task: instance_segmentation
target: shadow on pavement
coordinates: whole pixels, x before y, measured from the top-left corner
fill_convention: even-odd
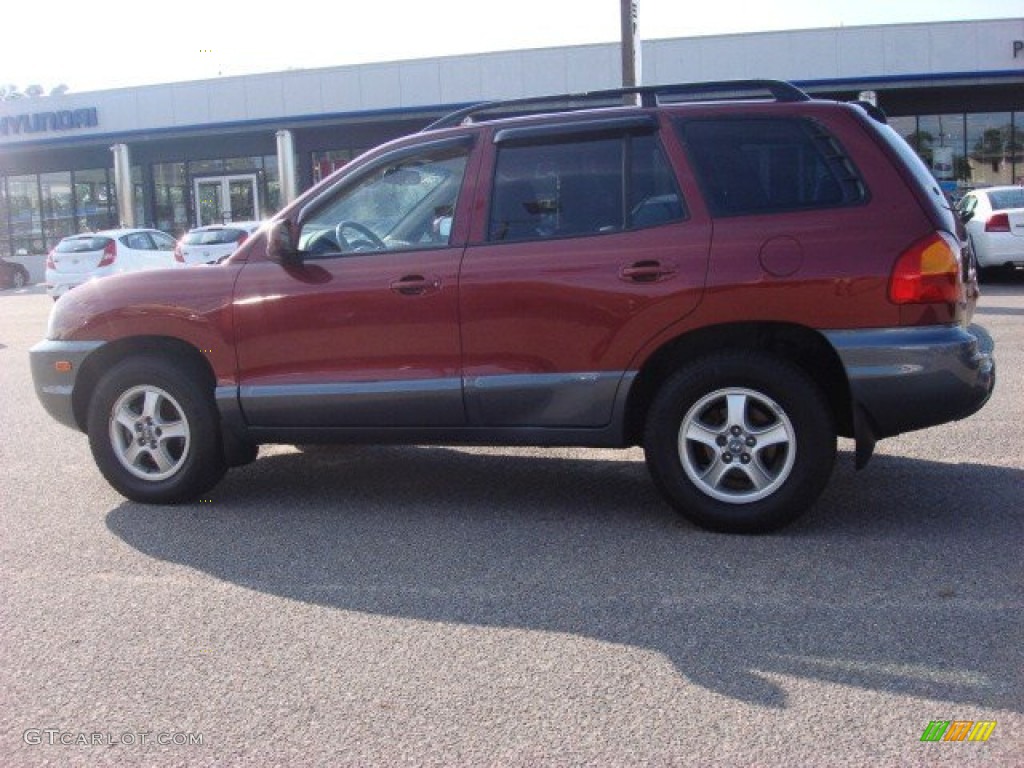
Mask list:
[[[564,633],[663,652],[689,681],[724,695],[765,707],[785,707],[785,691],[767,675],[781,674],[915,696],[1024,711],[1020,649],[1022,525],[1018,502],[1024,471],[991,466],[952,465],[878,455],[866,471],[855,475],[850,454],[842,451],[831,483],[819,503],[804,519],[780,534],[756,538],[709,534],[684,522],[657,497],[642,462],[465,453],[445,448],[373,447],[278,454],[228,474],[207,503],[181,507],[148,507],[127,502],[108,513],[108,528],[138,551],[264,593],[339,609],[428,621]]]

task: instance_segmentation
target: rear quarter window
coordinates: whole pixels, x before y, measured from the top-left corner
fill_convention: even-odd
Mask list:
[[[679,121],[679,129],[712,215],[725,216],[793,211],[861,204],[867,199],[867,190],[857,170],[838,142],[817,122],[803,118],[716,118]]]

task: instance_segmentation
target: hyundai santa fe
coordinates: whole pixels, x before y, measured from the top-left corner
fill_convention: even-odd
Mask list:
[[[98,468],[120,494],[145,503],[183,503],[208,491],[229,467],[253,461],[260,444],[330,442],[643,447],[652,479],[669,503],[695,524],[714,530],[762,532],[780,528],[812,506],[830,477],[839,435],[854,438],[857,467],[866,464],[878,439],[970,416],[987,402],[996,380],[991,340],[972,320],[978,287],[958,220],[923,163],[871,105],[814,100],[787,82],[745,81],[649,87],[486,104],[453,113],[420,132],[371,150],[298,198],[222,263],[207,269],[112,277],[71,291],[53,307],[45,339],[30,351],[37,394],[56,420],[86,433]]]

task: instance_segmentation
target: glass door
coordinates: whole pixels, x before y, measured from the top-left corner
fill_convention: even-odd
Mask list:
[[[259,207],[257,178],[255,174],[197,178],[194,183],[197,225],[201,226],[238,221],[257,220],[259,216]]]

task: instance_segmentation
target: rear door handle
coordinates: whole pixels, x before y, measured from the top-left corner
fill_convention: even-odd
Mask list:
[[[440,278],[436,277],[426,277],[422,275],[406,275],[390,283],[390,289],[394,292],[407,296],[422,295],[440,290],[441,284]]]
[[[622,268],[619,273],[619,278],[625,281],[644,283],[661,281],[669,278],[677,272],[674,264],[665,264],[656,260],[641,260]]]

